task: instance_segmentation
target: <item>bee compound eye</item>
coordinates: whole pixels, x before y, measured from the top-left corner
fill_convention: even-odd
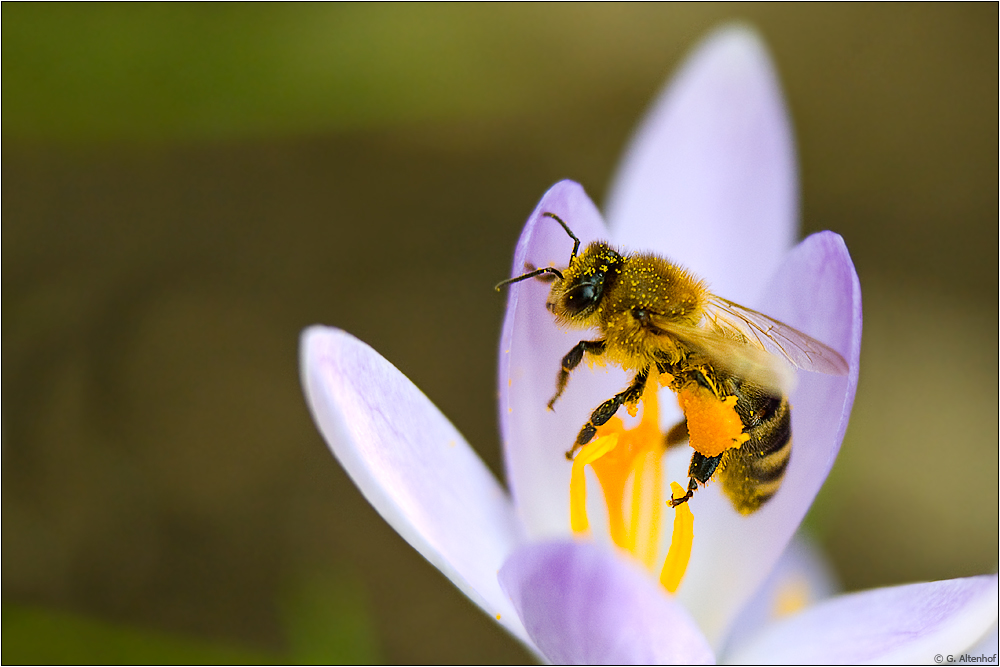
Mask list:
[[[583,283],[575,286],[567,292],[565,299],[565,307],[569,312],[577,313],[593,305],[600,297],[601,291],[600,286],[589,283]]]

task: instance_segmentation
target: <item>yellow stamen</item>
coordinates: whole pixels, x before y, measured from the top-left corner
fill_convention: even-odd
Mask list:
[[[655,566],[659,541],[662,508],[661,498],[662,476],[662,450],[651,451],[648,449],[637,456],[634,464],[633,479],[629,517],[629,545],[639,560],[651,568]]]
[[[660,583],[671,593],[675,593],[680,585],[689,563],[693,541],[693,516],[687,503],[682,503],[675,508],[675,513],[672,540],[660,576]],[[684,496],[685,492],[679,484],[672,482],[671,486],[673,498],[677,499]]]
[[[578,533],[588,530],[589,524],[586,514],[586,499],[584,466],[590,464],[600,483],[608,510],[610,536],[615,544],[633,554],[650,568],[655,566],[659,538],[661,507],[663,436],[659,429],[657,384],[652,377],[642,398],[643,414],[639,425],[632,429],[626,429],[622,420],[616,417],[598,429],[598,437],[579,452],[574,460],[570,486],[570,500],[571,528]]]
[[[584,466],[590,464],[604,456],[617,446],[619,435],[612,433],[598,438],[583,447],[574,458],[571,472],[570,489],[570,501],[571,529],[576,533],[583,533],[589,530],[589,522],[586,511],[586,483]]]
[[[615,417],[597,429],[596,439],[579,450],[573,463],[570,485],[570,519],[574,533],[586,533],[590,528],[587,515],[585,466],[590,465],[600,483],[608,511],[608,529],[613,542],[655,571],[664,504],[662,500],[664,437],[659,427],[658,385],[669,384],[653,373],[642,396],[642,417],[638,425],[627,430],[622,419]],[[693,446],[705,455],[739,446],[748,439],[735,409],[735,397],[719,400],[711,390],[692,384],[679,392],[679,402],[686,416]],[[672,594],[678,590],[690,560],[693,542],[693,517],[688,502],[676,507],[671,543],[660,573],[661,584]],[[671,483],[673,498],[684,497],[684,490],[678,483]]]

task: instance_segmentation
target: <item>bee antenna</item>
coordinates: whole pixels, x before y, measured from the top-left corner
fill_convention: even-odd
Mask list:
[[[547,273],[556,275],[559,279],[563,279],[563,274],[557,269],[553,267],[543,267],[514,278],[509,279],[502,281],[495,286],[495,291],[500,291],[502,287]]]
[[[553,213],[549,212],[544,212],[542,217],[549,217],[557,221],[574,241],[574,246],[571,254],[570,263],[576,258],[579,247],[581,243],[580,239],[574,235],[567,224],[563,220]]]
[[[557,276],[560,280],[564,279],[562,272],[553,267],[543,267],[513,278],[502,281],[495,286],[496,291],[500,291],[502,287],[544,274],[551,274]],[[551,218],[555,220],[559,223],[574,242],[573,248],[570,259],[570,266],[576,257],[581,243],[579,238],[572,232],[567,224],[555,214],[550,212],[543,212],[542,216]]]

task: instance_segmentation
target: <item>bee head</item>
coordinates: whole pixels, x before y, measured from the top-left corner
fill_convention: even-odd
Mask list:
[[[600,242],[591,243],[581,255],[577,255],[581,242],[562,219],[550,212],[544,212],[541,216],[552,218],[560,224],[574,242],[567,269],[561,271],[553,267],[532,268],[528,273],[500,282],[496,287],[498,291],[503,287],[532,277],[553,283],[546,306],[558,319],[575,326],[586,327],[595,325],[600,302],[605,293],[618,278],[623,262],[622,257],[607,244]]]
[[[587,247],[583,254],[571,258],[569,266],[554,280],[547,303],[547,308],[558,318],[578,326],[594,326],[603,295],[609,290],[620,275],[623,259],[616,251],[603,242],[594,242]]]

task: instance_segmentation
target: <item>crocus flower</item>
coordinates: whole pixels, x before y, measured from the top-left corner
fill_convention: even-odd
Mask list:
[[[736,513],[712,481],[688,502],[695,520],[688,570],[666,589],[656,577],[672,539],[673,512],[664,505],[670,478],[686,483],[686,464],[641,450],[618,473],[619,495],[602,495],[590,471],[563,456],[592,409],[628,384],[629,377],[618,368],[577,369],[553,412],[546,408],[563,355],[587,333],[560,331],[544,306],[548,286],[533,279],[510,285],[500,350],[500,413],[509,495],[455,429],[418,389],[372,349],[343,331],[318,326],[302,335],[302,378],[312,414],[330,448],[369,501],[396,530],[486,612],[540,656],[554,663],[861,662],[930,662],[936,654],[957,655],[985,637],[997,618],[997,577],[987,576],[886,588],[830,598],[769,623],[753,616],[797,557],[783,553],[834,462],[847,424],[857,385],[861,330],[860,286],[843,240],[831,232],[817,233],[793,247],[797,212],[796,166],[790,127],[772,66],[756,34],[739,26],[714,33],[691,57],[653,109],[627,153],[604,218],[579,185],[565,180],[548,191],[530,216],[515,250],[512,275],[523,273],[525,266],[565,266],[573,243],[546,212],[564,219],[584,243],[597,239],[666,256],[707,280],[713,292],[781,320],[838,350],[850,366],[847,376],[800,372],[791,394],[793,451],[781,489],[764,507],[746,517]],[[644,394],[642,426],[652,419],[664,430],[681,417],[670,392]],[[626,441],[636,421],[624,418],[615,437]]]

